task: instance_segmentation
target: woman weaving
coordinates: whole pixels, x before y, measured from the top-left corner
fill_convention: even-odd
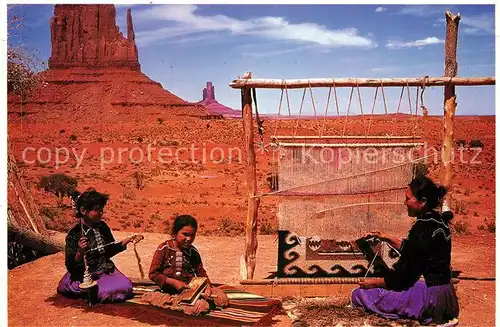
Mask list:
[[[440,214],[436,209],[446,193],[446,188],[437,185],[427,177],[416,177],[410,184],[406,192],[405,203],[410,217],[417,217],[406,239],[402,240],[376,232],[370,233],[369,237],[378,237],[381,241],[385,241],[400,250],[401,256],[394,266],[394,270],[386,271],[384,278],[374,278],[360,281],[360,287],[353,290],[351,297],[352,307],[359,307],[389,319],[409,318],[418,320],[425,324],[435,323],[440,324],[445,323],[458,317],[459,309],[456,293],[451,281],[451,238],[448,223],[449,215]],[[422,274],[426,281],[419,281]]]

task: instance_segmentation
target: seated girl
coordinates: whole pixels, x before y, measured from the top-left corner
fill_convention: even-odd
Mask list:
[[[173,234],[174,238],[166,241],[159,245],[153,256],[149,274],[150,279],[160,286],[162,292],[174,296],[189,288],[189,284],[193,277],[206,277],[208,280],[208,285],[200,299],[196,301],[194,306],[181,311],[187,314],[193,314],[195,315],[209,311],[209,307],[226,307],[228,304],[228,298],[222,290],[212,287],[202,263],[201,257],[198,251],[192,244],[195,240],[197,229],[197,222],[194,217],[187,215],[176,216],[173,226]],[[165,297],[159,302],[165,302],[167,297]],[[172,299],[171,303],[176,302]]]
[[[439,213],[436,209],[440,204],[446,192],[445,188],[437,185],[427,177],[417,177],[410,183],[406,193],[405,203],[410,217],[417,217],[409,233],[407,239],[403,240],[376,232],[369,234],[389,243],[400,250],[401,256],[394,266],[394,270],[387,271],[384,278],[374,278],[361,281],[360,287],[353,290],[351,297],[352,307],[359,307],[389,319],[396,319],[401,318],[418,320],[425,324],[435,323],[440,324],[452,321],[457,322],[459,311],[458,299],[451,281],[451,239],[448,221],[453,215]],[[419,281],[422,274],[426,281]]]
[[[102,219],[103,211],[108,199],[108,195],[99,193],[93,187],[80,194],[75,194],[75,205],[76,217],[83,219],[83,225],[80,221],[70,230],[66,237],[65,256],[65,261],[67,272],[59,282],[57,292],[65,296],[75,298],[86,298],[87,291],[79,288],[85,270],[84,255],[86,255],[89,272],[93,280],[97,280],[97,300],[102,303],[107,302],[119,302],[124,301],[132,297],[132,282],[116,268],[110,258],[126,249],[128,243],[134,240],[134,235],[116,243],[109,227]]]

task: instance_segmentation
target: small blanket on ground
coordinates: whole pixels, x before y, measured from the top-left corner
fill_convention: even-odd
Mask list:
[[[272,299],[253,294],[229,285],[215,285],[226,294],[229,300],[229,307],[222,309],[211,310],[208,314],[199,316],[190,316],[184,315],[186,320],[196,325],[201,324],[205,325],[208,324],[241,325],[249,326],[250,325],[264,325],[269,323],[274,315],[279,313],[282,309],[280,300]],[[142,299],[142,295],[147,292],[158,290],[158,287],[147,283],[134,282],[134,298],[126,301],[128,302],[143,305],[151,305]],[[177,322],[180,313],[166,309],[160,309],[166,311],[171,311]]]

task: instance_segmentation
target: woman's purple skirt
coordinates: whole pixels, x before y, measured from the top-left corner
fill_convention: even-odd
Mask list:
[[[109,302],[122,302],[133,297],[132,283],[125,275],[115,268],[114,272],[109,274],[102,274],[98,275],[97,284],[98,289],[97,293],[98,301],[102,303]],[[57,288],[57,292],[65,296],[73,298],[86,298],[87,294],[87,290],[82,290],[79,286],[81,282],[80,280],[72,280],[68,271],[61,279]]]
[[[407,290],[403,291],[393,291],[381,288],[365,289],[358,288],[354,289],[351,295],[351,302],[353,307],[359,307],[388,319],[413,319],[418,320],[425,324],[434,323],[444,323],[454,318],[458,318],[459,312],[458,300],[452,283],[444,285],[428,287],[424,281],[418,281],[414,286]]]

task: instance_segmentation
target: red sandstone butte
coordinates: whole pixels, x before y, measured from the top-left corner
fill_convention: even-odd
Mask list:
[[[241,118],[242,114],[240,110],[235,110],[219,103],[215,98],[215,92],[214,87],[210,81],[208,81],[203,91],[203,100],[197,103],[203,105],[210,114],[220,114],[225,117],[234,118]]]
[[[50,22],[51,30],[52,53],[49,62],[49,69],[40,73],[44,83],[34,91],[30,98],[21,102],[18,96],[8,94],[9,113],[43,112],[48,114],[43,118],[57,120],[61,112],[75,112],[87,120],[92,119],[99,121],[116,119],[117,115],[131,114],[135,120],[140,115],[166,109],[165,113],[169,115],[197,117],[206,116],[208,111],[202,105],[190,103],[163,88],[161,84],[152,80],[140,71],[138,55],[130,8],[127,13],[127,38],[123,37],[115,22],[116,12],[114,5],[55,5],[53,17]]]
[[[50,22],[52,47],[52,54],[49,60],[49,68],[56,69],[77,67],[98,68],[127,68],[133,70],[140,71],[138,56],[130,8],[127,13],[127,39],[123,35],[116,24],[116,10],[114,5],[55,5],[54,14]]]

